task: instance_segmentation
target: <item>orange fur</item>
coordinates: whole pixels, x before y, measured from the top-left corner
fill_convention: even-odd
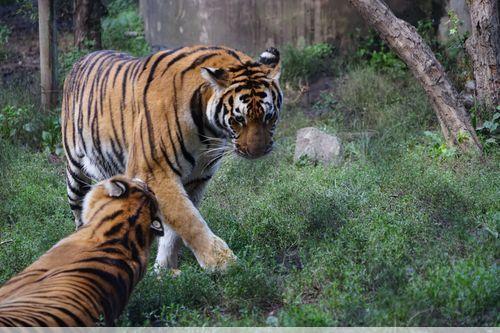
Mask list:
[[[84,225],[76,232],[62,240],[22,272],[4,284],[0,291],[0,326],[94,326],[101,316],[110,326],[123,310],[134,287],[145,273],[151,245],[155,235],[162,233],[163,227],[157,201],[144,183],[130,180],[122,176],[116,176],[95,186],[86,196],[83,214]]]

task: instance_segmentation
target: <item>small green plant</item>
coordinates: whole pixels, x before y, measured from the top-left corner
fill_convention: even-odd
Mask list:
[[[28,143],[33,142],[33,135],[36,131],[36,124],[33,120],[33,106],[21,107],[15,107],[10,105],[3,108],[0,112],[0,136],[1,138],[15,142],[24,142]]]
[[[29,146],[36,149],[41,149],[47,153],[54,153],[58,155],[62,155],[61,136],[61,131],[58,111],[54,111],[47,115],[36,112],[34,106],[17,107],[10,105],[6,105],[0,112],[0,138],[18,144]]]
[[[299,167],[304,167],[313,165],[314,167],[317,163],[315,161],[308,156],[306,155],[302,155],[295,163],[296,166]]]
[[[334,120],[339,120],[337,115],[341,114],[335,112],[338,106],[339,102],[334,94],[330,92],[321,92],[318,100],[314,105],[313,103],[312,109],[315,115],[327,115],[336,119]]]
[[[61,129],[60,118],[59,113],[56,115],[51,115],[45,119],[43,129],[41,135],[41,147],[45,153],[53,153],[59,156],[63,156],[63,150],[61,140]]]
[[[400,75],[404,73],[406,66],[392,50],[390,50],[386,43],[378,37],[375,31],[371,30],[367,35],[361,38],[355,54],[354,61],[360,63],[367,61],[369,66],[377,70],[386,72],[390,74]]]
[[[476,130],[480,138],[484,142],[485,148],[493,147],[498,145],[500,141],[500,105],[496,107],[497,113],[496,111],[490,120],[486,121],[480,126],[476,128]]]
[[[459,19],[457,14],[453,10],[449,10],[451,11],[448,11],[449,21],[449,35],[453,37],[458,36],[459,34],[459,28],[462,23]]]
[[[368,64],[374,68],[382,70],[386,70],[393,73],[402,73],[406,66],[397,56],[392,50],[388,50],[386,46],[383,46],[380,51],[373,51]]]
[[[419,34],[429,46],[433,49],[437,45],[436,32],[431,19],[422,19],[417,22],[417,26],[416,27],[417,31]]]
[[[298,87],[301,84],[306,84],[322,75],[328,74],[332,74],[334,67],[333,63],[334,49],[330,44],[323,43],[307,46],[301,49],[290,46],[285,47],[283,53],[283,64],[282,81]]]
[[[432,156],[436,158],[445,159],[453,157],[457,155],[457,149],[454,147],[449,147],[443,140],[441,136],[434,132],[428,131],[424,131],[424,135],[428,142],[430,146],[429,152]],[[461,138],[464,139],[466,138]]]
[[[440,46],[437,47],[436,54],[437,58],[443,65],[453,81],[459,86],[463,86],[468,79],[472,76],[472,69],[469,57],[465,48],[465,42],[468,37],[468,32],[460,32],[460,27],[463,23],[459,19],[457,15],[454,11],[449,11],[448,14],[449,19],[448,24],[448,38],[446,42]]]

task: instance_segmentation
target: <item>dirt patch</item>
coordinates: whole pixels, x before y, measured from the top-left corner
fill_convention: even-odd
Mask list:
[[[0,79],[4,85],[27,77],[32,77],[34,73],[39,72],[39,57],[38,22],[19,12],[19,5],[15,3],[10,5],[0,6],[0,20],[1,24],[7,26],[10,30],[10,36],[6,48],[5,57],[0,64]],[[66,11],[61,11],[60,15],[57,19],[57,25],[58,52],[65,52],[72,46],[72,35],[70,34],[71,24],[71,18]],[[36,1],[34,1],[35,9],[36,11]]]

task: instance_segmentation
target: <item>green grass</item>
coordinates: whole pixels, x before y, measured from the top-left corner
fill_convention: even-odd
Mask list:
[[[480,160],[465,156],[437,156],[423,130],[433,130],[434,118],[421,90],[407,77],[396,82],[389,77],[369,69],[358,68],[349,72],[343,79],[336,103],[328,104],[329,111],[321,118],[307,118],[295,106],[287,105],[280,125],[275,153],[261,160],[250,161],[234,158],[226,160],[210,187],[200,210],[216,234],[226,240],[239,258],[239,264],[223,274],[209,274],[199,268],[189,250],[183,251],[180,278],[164,276],[160,279],[150,271],[135,291],[119,323],[123,325],[232,326],[408,325],[412,326],[499,325],[500,276],[497,263],[499,255],[500,189],[499,155],[494,151]],[[58,240],[73,231],[73,222],[66,202],[62,166],[49,164],[45,156],[3,142],[0,146],[0,172],[4,183],[0,189],[0,242],[11,241],[0,246],[0,284],[29,264]],[[294,135],[297,129],[311,124],[330,132],[371,129],[378,131],[376,138],[346,142],[346,159],[339,167],[326,167],[303,163],[293,164]]]

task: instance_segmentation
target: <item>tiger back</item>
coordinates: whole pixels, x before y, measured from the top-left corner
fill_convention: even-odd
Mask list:
[[[154,237],[163,235],[163,225],[156,198],[143,182],[120,176],[117,176],[93,186],[84,201],[83,217],[84,225],[77,231],[59,242],[26,269],[5,283],[0,290],[0,326],[94,326],[102,317],[109,326],[122,312],[134,287],[145,273],[151,245]]]

